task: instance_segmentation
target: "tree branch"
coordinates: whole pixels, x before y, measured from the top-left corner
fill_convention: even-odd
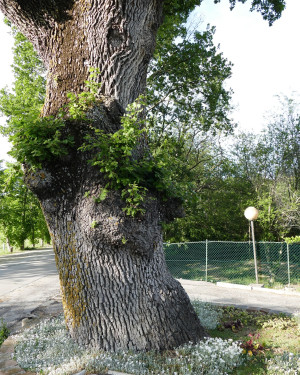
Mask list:
[[[69,17],[68,12],[74,2],[70,0],[61,1],[51,0],[0,0],[0,9],[5,16],[16,26],[19,31],[27,37],[41,56],[40,52],[45,49],[51,31],[54,27],[54,22],[61,22]]]

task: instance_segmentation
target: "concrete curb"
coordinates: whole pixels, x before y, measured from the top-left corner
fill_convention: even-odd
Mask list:
[[[235,284],[223,282],[218,282],[215,284],[219,287],[221,287],[233,289],[241,289],[253,291],[263,292],[270,293],[274,293],[284,295],[299,296],[300,298],[300,293],[292,290],[283,289],[283,290],[260,287],[257,287],[253,285],[249,285]]]
[[[109,371],[104,375],[131,375],[133,374],[126,373],[115,371]],[[75,375],[86,375],[86,370],[82,370],[81,372],[74,374]],[[98,375],[96,374],[89,374],[92,375]]]
[[[247,285],[237,284],[225,282],[216,282],[215,284],[210,282],[203,281],[199,281],[183,279],[177,279],[182,285],[201,286],[211,286],[212,284],[219,287],[234,289],[238,289],[263,292],[269,293],[273,293],[285,295],[298,296],[300,297],[300,293],[293,290],[287,289],[289,288],[281,289],[276,289],[260,287],[253,285]]]
[[[259,312],[267,314],[278,314],[276,315],[283,314],[289,316],[294,316],[299,315],[287,311],[283,311],[272,309],[264,308],[257,306],[252,306],[236,304],[233,303],[229,304],[225,304],[221,302],[207,302],[208,304],[223,308],[230,307],[232,307],[249,312]],[[197,296],[190,295],[192,301],[193,300],[197,300]]]

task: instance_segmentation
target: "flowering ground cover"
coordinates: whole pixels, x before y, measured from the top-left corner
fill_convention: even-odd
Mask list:
[[[300,375],[300,328],[299,319],[278,315],[270,315],[254,312],[247,312],[233,308],[219,308],[203,302],[193,301],[194,306],[203,324],[208,331],[210,337],[196,345],[188,344],[178,348],[161,353],[152,352],[144,353],[124,352],[110,353],[78,347],[69,336],[62,316],[45,321],[21,334],[15,350],[15,357],[21,367],[33,370],[39,373],[53,375],[72,374],[83,369],[88,371],[105,373],[108,369],[121,371],[139,375],[190,375],[253,374]]]

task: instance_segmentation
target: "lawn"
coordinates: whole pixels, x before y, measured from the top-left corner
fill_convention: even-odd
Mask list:
[[[88,350],[78,347],[67,334],[62,316],[55,319],[45,321],[21,334],[15,350],[15,355],[18,362],[23,368],[30,369],[43,374],[57,375],[62,374],[71,374],[86,368],[88,372],[100,372],[104,374],[108,369],[142,375],[159,375],[164,374],[175,375],[208,375],[237,374],[241,375],[260,374],[279,375],[284,374],[299,375],[300,367],[300,316],[294,317],[273,314],[271,315],[260,312],[248,312],[232,307],[218,307],[195,300],[193,304],[210,337],[206,340],[196,345],[188,344],[179,348],[160,353],[153,352],[143,353],[126,352],[110,353],[93,350]]]
[[[207,266],[207,279],[206,276],[206,266],[205,261],[173,259],[175,260],[168,259],[167,262],[168,268],[173,276],[174,277],[179,279],[198,280],[206,280],[212,282],[217,282],[219,281],[247,285],[251,284],[256,282],[255,277],[255,273],[253,264],[253,260],[236,261],[232,260],[223,261],[211,259],[210,260]],[[288,277],[286,264],[278,265],[278,263],[262,263],[258,262],[258,267],[259,283],[264,284],[265,287],[276,288],[282,288],[288,284]],[[297,264],[292,264],[290,268],[290,281],[291,285],[300,291],[300,266]]]
[[[215,282],[220,281],[248,285],[246,284],[256,283],[252,245],[246,242],[202,241],[202,242],[174,244],[165,244],[164,248],[168,267],[171,273],[175,278],[179,278],[193,280],[202,280]],[[289,245],[289,252],[286,243],[260,242],[257,245],[257,259],[259,283],[266,287],[277,288],[281,288],[290,284],[300,290],[300,244]]]
[[[244,364],[233,372],[235,374],[296,374],[300,374],[300,315],[296,317],[290,317],[283,314],[267,314],[260,312],[248,312],[232,307],[227,307],[222,309],[222,315],[219,325],[214,329],[209,332],[212,337],[220,337],[224,339],[230,338],[236,341],[242,342],[243,353],[247,359]],[[287,369],[291,366],[290,373]],[[290,365],[295,361],[294,366]]]

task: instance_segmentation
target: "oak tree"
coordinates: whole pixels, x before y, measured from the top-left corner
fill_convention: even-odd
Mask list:
[[[82,344],[99,347],[107,350],[128,349],[142,350],[170,348],[189,341],[196,341],[204,337],[205,333],[184,291],[178,282],[172,278],[166,268],[162,246],[161,222],[181,214],[180,203],[176,195],[172,195],[170,187],[159,184],[161,174],[160,165],[151,157],[144,129],[142,105],[133,106],[123,118],[124,110],[145,91],[147,68],[154,51],[157,31],[164,22],[170,29],[187,19],[189,12],[201,1],[153,0],[120,1],[104,0],[0,0],[0,9],[34,45],[47,70],[46,96],[40,119],[36,120],[30,115],[20,119],[14,137],[18,157],[24,166],[26,183],[40,200],[52,237],[61,286],[66,323],[73,338]],[[283,10],[275,8],[275,4],[285,4],[282,0],[253,1],[254,8],[258,8],[271,22]],[[95,69],[89,79],[89,68]]]

